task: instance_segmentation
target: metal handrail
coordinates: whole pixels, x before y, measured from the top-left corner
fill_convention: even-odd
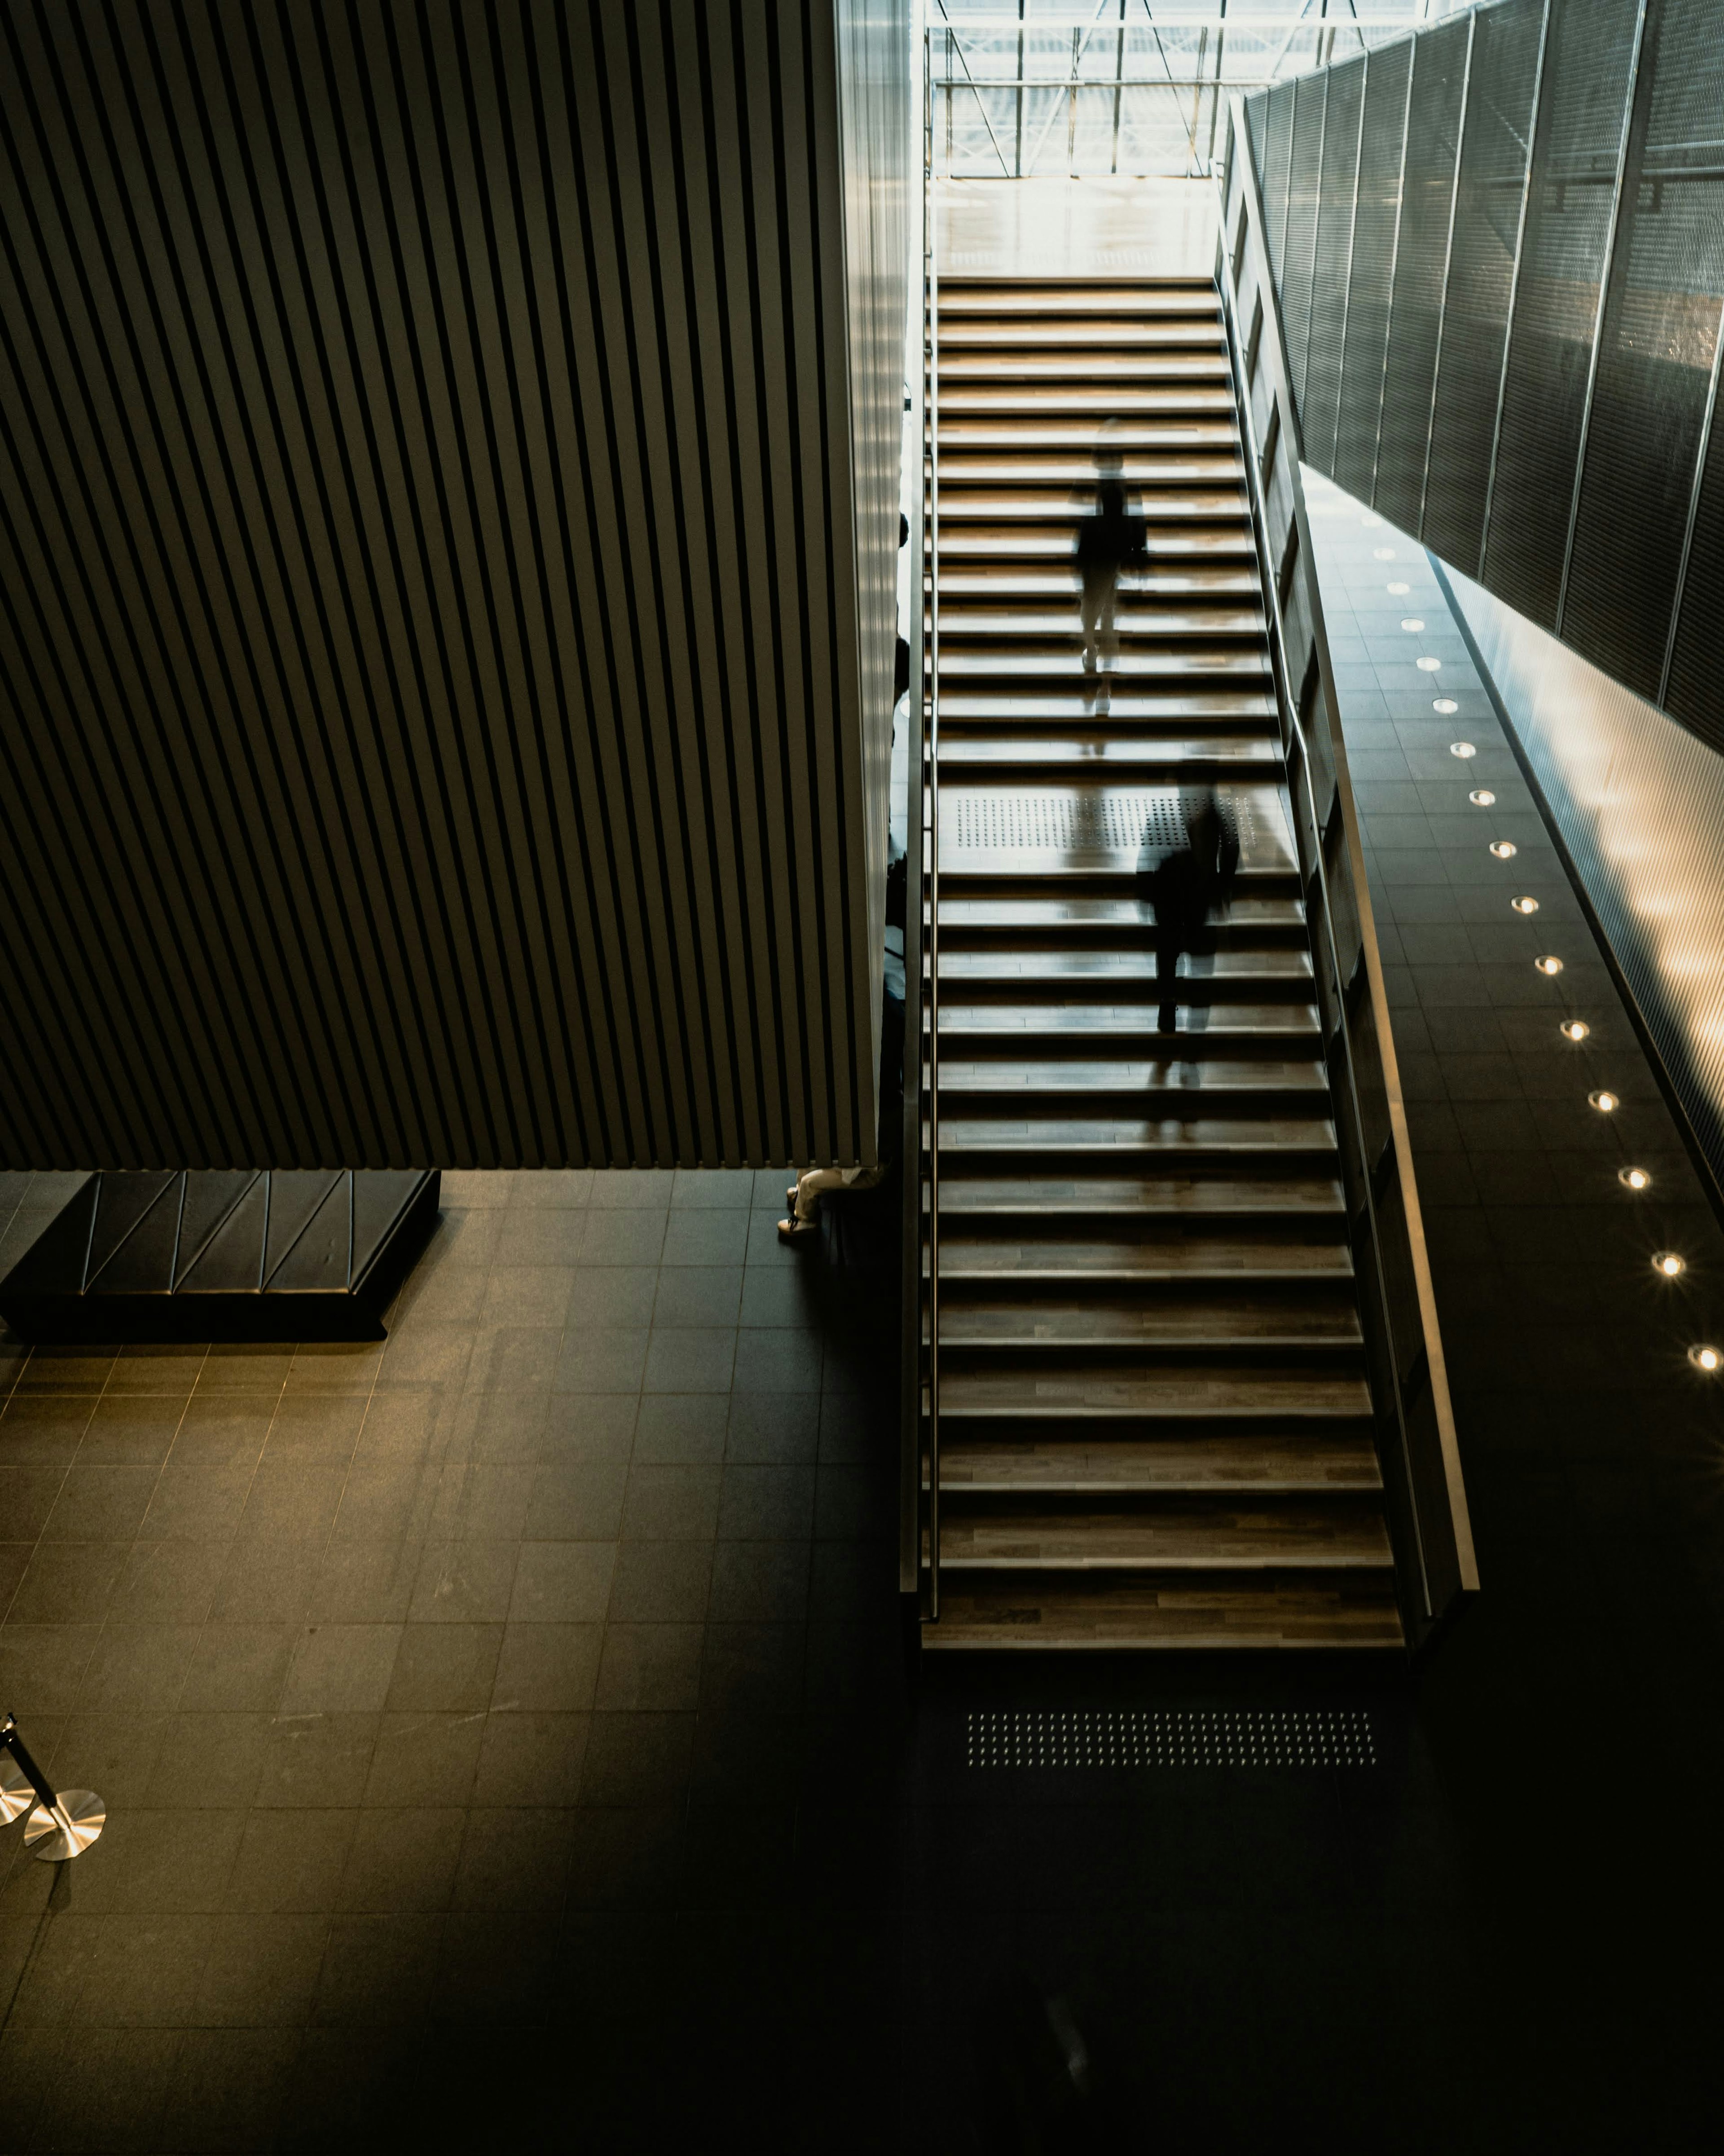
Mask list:
[[[929,926],[927,977],[929,996],[929,1616],[936,1621],[939,1614],[939,1422],[940,1392],[938,1060],[939,817],[939,521],[938,282],[937,228],[931,192],[931,131],[926,241],[928,300],[929,631],[927,761],[929,801]]]
[[[1389,1350],[1390,1391],[1424,1621],[1434,1625],[1456,1596],[1477,1589],[1477,1572],[1383,971],[1342,732],[1297,459],[1296,414],[1278,307],[1269,276],[1264,217],[1242,100],[1230,100],[1228,151],[1216,175],[1220,207],[1219,284],[1234,375],[1255,537],[1261,569],[1275,674],[1285,734],[1296,746],[1313,843],[1309,871],[1302,875],[1308,898],[1313,883],[1321,895],[1323,932],[1337,1008],[1335,1029],[1360,1158],[1354,1164],[1368,1233],[1375,1292]],[[1316,798],[1311,744],[1289,667],[1284,612],[1270,543],[1269,474],[1261,461],[1236,281],[1239,257],[1229,253],[1231,176],[1239,157],[1244,220],[1255,234],[1263,319],[1259,350],[1268,354],[1281,423],[1270,434],[1285,459],[1296,542],[1294,566],[1307,608],[1326,723],[1326,763],[1332,770],[1352,909],[1357,921],[1417,1307],[1422,1355],[1434,1412],[1447,1521],[1428,1520],[1421,1511],[1403,1371],[1405,1362],[1396,1342],[1383,1223],[1368,1150],[1347,996],[1353,970],[1342,966],[1326,846],[1327,825]],[[1444,1573],[1455,1584],[1453,1594],[1434,1592],[1431,1535],[1446,1524]],[[1301,829],[1296,803],[1290,798],[1297,850]]]

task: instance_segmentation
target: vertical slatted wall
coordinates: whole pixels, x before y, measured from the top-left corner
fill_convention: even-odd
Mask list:
[[[1300,390],[1306,458],[1514,607],[1716,747],[1724,747],[1724,677],[1713,649],[1724,609],[1724,429],[1716,422],[1724,296],[1724,11],[1718,0],[1506,0],[1367,55],[1356,172],[1347,172],[1321,131],[1357,61],[1252,100],[1251,136],[1272,232],[1302,233],[1307,209],[1285,176],[1319,171],[1315,289],[1290,239],[1275,265],[1290,348],[1311,354]],[[1343,352],[1331,422],[1328,295],[1337,274],[1345,276]],[[1344,259],[1329,251],[1342,231],[1350,234]]]
[[[889,742],[906,204],[906,8],[890,0],[279,0],[142,8],[21,3],[0,12],[0,1147],[7,1165],[355,1165],[854,1160],[871,1152]]]

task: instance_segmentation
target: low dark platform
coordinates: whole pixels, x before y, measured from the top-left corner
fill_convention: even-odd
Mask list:
[[[0,1317],[27,1340],[39,1342],[353,1341],[384,1338],[383,1312],[427,1243],[439,1216],[439,1171],[188,1171],[103,1172],[93,1175],[0,1285]]]

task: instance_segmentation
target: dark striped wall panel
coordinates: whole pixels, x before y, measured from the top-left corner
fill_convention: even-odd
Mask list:
[[[1419,40],[1408,126],[1402,201],[1388,331],[1381,439],[1374,502],[1385,516],[1405,530],[1417,531],[1421,515],[1464,90],[1466,80],[1470,21],[1459,18]]]
[[[1324,131],[1321,181],[1301,408],[1306,458],[1332,469],[1342,375],[1354,210],[1353,186],[1358,157],[1366,64],[1362,56],[1330,72]]]
[[[1314,277],[1289,239],[1275,266],[1308,459],[1519,612],[1711,744],[1724,747],[1724,670],[1716,664],[1717,624],[1724,619],[1724,429],[1719,413],[1724,320],[1724,0],[1502,0],[1367,54],[1356,174],[1328,136],[1321,151]],[[1306,114],[1334,119],[1358,60],[1251,100],[1249,135],[1271,229],[1301,234],[1310,217],[1301,190],[1277,176],[1300,172]],[[1329,358],[1337,284],[1342,331],[1338,398]]]
[[[1602,279],[1610,235],[1614,180],[1638,28],[1638,0],[1559,0],[1550,13],[1546,69],[1515,312],[1506,370],[1497,473],[1484,551],[1484,583],[1547,631],[1556,626]]]
[[[20,4],[0,13],[0,1163],[33,1166],[707,1163],[862,1158],[872,1151],[906,241],[906,10],[901,0],[280,0]]]
[[[1362,499],[1369,500],[1374,481],[1400,198],[1402,162],[1414,44],[1410,40],[1367,55],[1356,203],[1348,273],[1344,351],[1332,475]]]
[[[1544,13],[1543,0],[1511,0],[1477,15],[1454,218],[1431,437],[1424,531],[1428,544],[1470,577],[1477,573],[1528,157]]]
[[[1724,161],[1724,11],[1716,0],[1665,0],[1648,18],[1602,331],[1570,571],[1559,632],[1643,699],[1659,699],[1697,454],[1707,412],[1724,291],[1724,189],[1717,168]],[[1711,137],[1709,161],[1695,153]]]

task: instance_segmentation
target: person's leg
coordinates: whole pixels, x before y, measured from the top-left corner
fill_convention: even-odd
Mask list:
[[[1115,632],[1117,598],[1117,568],[1110,565],[1104,576],[1097,596],[1096,617],[1096,641],[1098,650],[1098,665],[1105,670],[1113,671],[1117,664],[1117,641]]]
[[[1082,629],[1082,661],[1085,672],[1093,671],[1096,665],[1096,620],[1100,598],[1099,585],[1093,569],[1085,566],[1080,572],[1080,619]]]
[[[1158,1030],[1165,1034],[1177,1031],[1177,963],[1184,942],[1179,922],[1171,916],[1157,919],[1157,975],[1158,995]]]
[[[793,1211],[777,1224],[781,1239],[788,1241],[812,1233],[817,1224],[818,1202],[821,1194],[846,1188],[845,1172],[836,1168],[815,1168],[798,1176]]]

